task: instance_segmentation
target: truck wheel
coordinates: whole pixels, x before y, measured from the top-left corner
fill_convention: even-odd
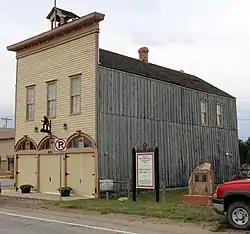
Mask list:
[[[227,215],[228,221],[234,228],[241,230],[245,230],[250,229],[250,207],[245,202],[239,201],[240,202],[235,202],[230,205],[227,211]]]

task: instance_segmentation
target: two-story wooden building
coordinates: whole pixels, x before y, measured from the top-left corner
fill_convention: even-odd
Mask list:
[[[139,59],[130,58],[123,55],[108,51],[99,48],[99,23],[104,20],[104,14],[95,12],[81,17],[66,11],[56,8],[56,18],[60,25],[46,32],[7,47],[7,50],[16,52],[17,63],[16,86],[16,111],[15,116],[16,132],[15,136],[16,172],[17,187],[24,183],[30,183],[40,192],[56,193],[59,186],[59,153],[53,150],[55,138],[62,137],[68,139],[68,150],[64,153],[63,168],[63,184],[71,186],[76,194],[87,196],[96,196],[98,192],[98,178],[111,178],[117,181],[124,181],[130,177],[131,165],[131,150],[133,146],[140,147],[145,142],[150,146],[158,146],[160,151],[160,157],[162,168],[162,174],[166,174],[166,186],[179,186],[186,182],[191,171],[201,162],[220,162],[223,166],[227,165],[226,153],[233,154],[233,166],[238,166],[238,142],[236,108],[236,102],[235,98],[195,76],[155,65],[148,61],[148,48],[139,49]],[[52,121],[52,135],[47,135],[40,132],[42,116],[46,116]],[[54,8],[48,17],[53,22]],[[223,169],[218,177],[223,177]]]

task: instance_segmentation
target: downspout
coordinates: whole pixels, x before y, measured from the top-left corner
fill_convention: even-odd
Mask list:
[[[96,116],[96,145],[97,153],[96,151],[97,163],[96,167],[97,169],[97,173],[96,177],[97,181],[97,189],[96,187],[97,196],[100,197],[99,184],[99,176],[101,173],[101,169],[99,159],[100,161],[99,154],[100,156],[99,151],[99,123],[100,119],[99,106],[99,97],[100,93],[99,82],[99,33],[100,32],[96,33],[96,68],[95,66],[96,72],[95,71],[96,77],[95,78],[96,94]],[[99,25],[98,23],[98,27],[99,29]]]
[[[17,88],[18,72],[18,60],[16,57],[16,73],[15,90],[15,104],[14,121],[14,149],[17,147],[15,147],[16,145],[16,124],[17,120],[16,122],[17,105]],[[14,173],[14,180],[15,188],[17,191],[17,185],[18,187],[17,183],[18,179],[17,178],[18,162],[18,155],[15,154],[15,161],[14,166],[15,164]]]

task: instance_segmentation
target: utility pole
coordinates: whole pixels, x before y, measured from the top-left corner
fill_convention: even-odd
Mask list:
[[[8,121],[9,121],[13,120],[7,117],[1,117],[1,119],[5,121],[4,129],[5,128],[9,127],[8,126]]]

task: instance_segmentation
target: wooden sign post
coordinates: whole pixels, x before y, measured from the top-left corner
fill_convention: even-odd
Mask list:
[[[159,202],[160,198],[160,191],[159,170],[159,159],[158,146],[154,149],[147,149],[147,145],[145,143],[142,150],[136,150],[134,147],[132,150],[132,183],[133,201],[136,201],[136,193],[137,189],[148,189],[155,190],[156,194],[156,202]]]

